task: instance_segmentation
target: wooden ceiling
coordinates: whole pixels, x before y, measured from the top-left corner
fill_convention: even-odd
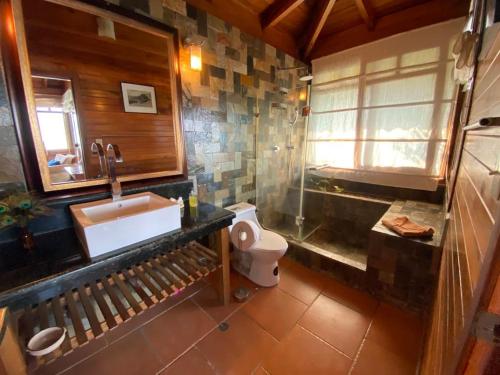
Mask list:
[[[402,32],[459,17],[467,15],[469,0],[187,0],[187,2],[216,16],[250,34],[255,36],[301,60],[307,62],[313,59]]]

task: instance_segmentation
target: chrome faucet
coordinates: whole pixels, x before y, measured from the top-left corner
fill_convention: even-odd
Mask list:
[[[97,155],[98,155],[100,168],[100,175],[97,177],[101,177],[103,178],[107,177],[108,174],[106,164],[106,159],[105,155],[104,150],[101,144],[99,143],[94,142],[91,146],[91,150],[92,154]]]
[[[116,176],[116,163],[124,162],[120,152],[118,145],[114,144],[108,144],[107,149],[107,157],[108,167],[110,182],[112,190],[112,197],[113,201],[117,201],[121,200],[121,196],[122,192],[121,185]]]

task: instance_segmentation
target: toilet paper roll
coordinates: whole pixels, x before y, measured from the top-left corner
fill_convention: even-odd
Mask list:
[[[260,229],[257,224],[252,221],[248,220],[242,220],[234,225],[231,231],[231,239],[233,244],[240,250],[245,251],[251,248],[260,238]]]

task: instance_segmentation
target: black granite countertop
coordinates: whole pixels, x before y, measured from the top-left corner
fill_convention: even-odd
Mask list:
[[[156,253],[174,248],[207,235],[219,229],[229,226],[234,218],[234,213],[206,203],[200,203],[197,208],[190,208],[187,204],[184,209],[181,229],[103,255],[97,258],[88,259],[85,254],[72,228],[35,236],[37,247],[32,255],[27,256],[26,251],[21,248],[2,253],[10,253],[14,250],[25,258],[12,260],[9,267],[9,259],[3,259],[4,268],[0,276],[0,306],[8,305],[13,308],[19,304],[34,303],[52,297],[63,291],[89,280],[95,279],[127,266],[148,258]],[[15,242],[10,244],[1,246],[19,247],[19,243]]]

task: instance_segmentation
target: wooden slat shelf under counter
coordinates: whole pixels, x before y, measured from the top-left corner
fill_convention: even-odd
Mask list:
[[[23,350],[32,336],[47,326],[64,326],[67,330],[67,337],[62,346],[50,355],[36,358],[28,357],[31,370],[52,362],[58,358],[69,353],[111,330],[128,320],[184,289],[198,280],[221,267],[218,255],[215,251],[193,241],[184,246],[158,254],[151,258],[70,290],[66,290],[58,296],[33,305],[26,306],[12,314],[17,318],[18,334],[20,344]]]

